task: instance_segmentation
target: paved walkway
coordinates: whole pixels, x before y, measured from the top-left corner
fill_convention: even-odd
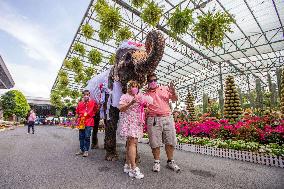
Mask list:
[[[284,188],[284,169],[255,164],[192,153],[187,152],[177,151],[176,156],[176,160],[182,169],[181,173],[177,174],[165,168],[165,163],[166,159],[163,152],[161,172],[157,174],[151,171],[152,162],[153,162],[149,145],[139,144],[139,148],[142,159],[140,167],[145,176],[143,180],[130,179],[127,175],[122,172],[123,161],[109,162],[104,160],[104,149],[91,150],[89,158],[78,157],[73,154],[78,150],[78,131],[64,128],[49,126],[36,126],[36,135],[26,135],[26,127],[10,131],[0,132],[0,189],[13,188],[13,189],[22,188],[28,189],[33,188],[47,189],[56,188],[72,188],[76,189],[83,188],[146,188],[157,188],[161,189],[170,188],[210,188],[214,189],[221,188],[227,189],[234,188],[251,188],[264,189]],[[122,154],[124,150],[124,145],[119,143],[119,150]]]

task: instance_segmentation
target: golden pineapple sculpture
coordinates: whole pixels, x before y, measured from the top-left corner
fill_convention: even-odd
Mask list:
[[[225,118],[230,120],[231,121],[236,121],[242,113],[241,102],[240,104],[240,99],[235,82],[233,76],[229,75],[226,79],[225,84],[225,97],[224,112],[224,116]]]
[[[188,94],[186,100],[186,107],[188,114],[188,121],[194,121],[196,120],[195,111],[194,104],[194,100],[195,100],[193,95],[188,91]]]

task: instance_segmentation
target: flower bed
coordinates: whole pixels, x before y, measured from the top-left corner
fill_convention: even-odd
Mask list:
[[[219,138],[225,140],[231,139],[234,140],[243,140],[247,142],[258,142],[262,144],[276,143],[280,145],[284,144],[284,120],[273,119],[266,117],[250,117],[250,119],[242,120],[235,123],[229,123],[228,120],[220,120],[208,119],[201,122],[177,122],[175,126],[177,134],[179,134],[185,137],[191,136],[196,137],[207,137],[213,139]]]
[[[217,120],[213,118],[206,119],[198,122],[192,122],[180,121],[175,124],[178,141],[177,149],[187,151],[228,158],[264,164],[273,166],[284,167],[284,120],[278,119],[271,117],[251,117],[232,123],[227,120]],[[144,128],[144,138],[143,143],[147,143],[147,125]]]

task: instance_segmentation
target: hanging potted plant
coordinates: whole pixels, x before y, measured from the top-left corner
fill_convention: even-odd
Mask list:
[[[53,90],[50,95],[50,101],[53,106],[58,107],[59,107],[59,108],[63,106],[62,101],[62,99],[59,92],[55,90]]]
[[[74,78],[74,81],[79,84],[83,81],[84,81],[85,77],[83,72],[79,72],[79,74],[78,72]]]
[[[88,67],[84,69],[84,73],[86,74],[86,77],[91,78],[95,73],[95,68],[93,66],[89,66],[91,67]]]
[[[94,31],[94,30],[90,24],[86,24],[84,25],[83,25],[81,30],[85,38],[90,39],[92,38]]]
[[[83,69],[83,64],[79,58],[77,57],[72,57],[71,60],[72,66],[72,70],[76,73],[80,73]]]
[[[66,88],[64,88],[61,92],[61,97],[65,98],[66,97],[70,95],[70,89]]]
[[[82,55],[86,54],[85,53],[85,50],[84,45],[78,42],[76,42],[73,47],[73,50],[77,52]]]
[[[61,77],[68,77],[68,75],[66,71],[62,70],[60,70],[58,74],[60,78]]]
[[[168,24],[171,30],[171,34],[175,37],[178,35],[179,35],[183,34],[187,32],[190,26],[193,22],[192,14],[193,10],[187,8],[183,10],[180,10],[180,8],[176,8],[175,12],[171,14],[171,16],[168,21]]]
[[[93,49],[89,52],[88,57],[88,58],[91,63],[91,64],[95,65],[99,65],[100,64],[102,60],[102,56],[101,51],[100,53],[97,49]]]
[[[101,14],[98,15],[99,19],[101,23],[100,29],[105,31],[106,32],[113,33],[117,31],[120,27],[122,19],[122,16],[121,16],[118,8],[106,6],[103,6],[102,9],[103,9],[101,13]]]
[[[60,70],[58,74],[59,78],[59,83],[58,81],[59,85],[60,85],[64,87],[66,87],[69,83],[68,75],[66,71]]]
[[[121,28],[117,31],[116,36],[116,43],[118,44],[124,40],[128,39],[132,37],[133,37],[133,33],[130,31],[129,27],[124,27],[122,28]]]
[[[115,64],[115,60],[116,56],[114,53],[110,55],[108,59],[109,59],[109,63],[110,65],[114,65]]]
[[[98,16],[100,14],[102,14],[102,11],[103,13],[105,7],[108,7],[108,5],[106,1],[104,0],[97,0],[96,4],[94,6],[94,10],[97,12]]]
[[[70,92],[70,96],[72,99],[76,99],[80,97],[80,92],[77,90],[71,90]]]
[[[69,70],[73,69],[72,68],[72,64],[69,60],[65,59],[63,63],[64,68],[68,69]]]
[[[113,37],[113,33],[103,29],[104,28],[100,28],[99,34],[98,34],[101,41],[104,43],[108,41]]]
[[[195,25],[193,31],[197,39],[197,42],[206,47],[213,47],[222,46],[224,37],[226,32],[232,32],[230,25],[231,27],[231,25],[234,21],[235,20],[226,13],[220,12],[213,13],[209,12],[201,16],[198,16],[198,21]]]
[[[162,18],[162,12],[163,12],[162,8],[157,5],[159,4],[155,4],[155,2],[153,1],[148,4],[148,5],[143,11],[141,15],[142,20],[147,23],[154,27],[157,27],[155,26],[159,23],[161,16]]]
[[[146,2],[146,0],[131,0],[131,4],[135,7],[138,8],[142,8],[143,6]]]

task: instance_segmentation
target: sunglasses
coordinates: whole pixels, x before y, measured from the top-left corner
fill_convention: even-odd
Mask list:
[[[154,79],[152,80],[147,81],[150,83],[159,81],[157,80],[159,79]]]

